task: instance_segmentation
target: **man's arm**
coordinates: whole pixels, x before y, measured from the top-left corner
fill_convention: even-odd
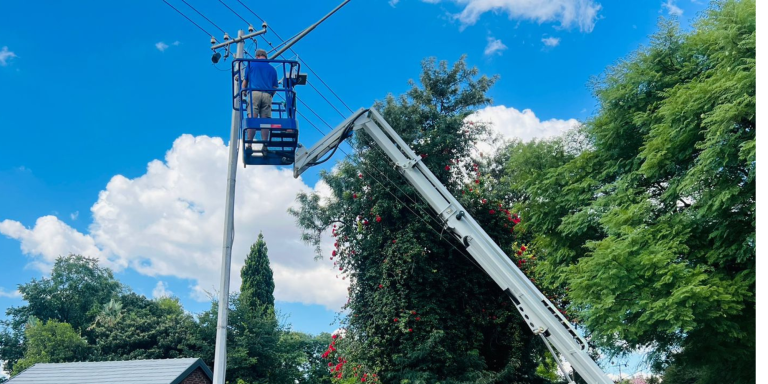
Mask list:
[[[273,88],[277,89],[279,87],[277,79],[277,72],[278,71],[274,70],[274,75],[272,79],[273,87]],[[272,94],[274,97],[274,93],[275,93],[273,90]]]

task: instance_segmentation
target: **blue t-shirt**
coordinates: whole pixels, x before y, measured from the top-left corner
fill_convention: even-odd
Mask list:
[[[260,61],[249,62],[248,68],[245,72],[244,78],[248,83],[247,87],[253,89],[265,91],[277,88],[278,84],[277,79],[277,73],[274,67],[273,67],[265,60],[258,60]],[[270,95],[274,95],[275,91],[269,91]]]

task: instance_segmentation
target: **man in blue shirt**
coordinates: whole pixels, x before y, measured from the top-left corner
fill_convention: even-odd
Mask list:
[[[277,71],[267,61],[256,61],[250,62],[244,76],[241,89],[250,88],[255,89],[251,94],[251,108],[250,117],[271,118],[272,100],[275,91],[269,91],[278,88]],[[264,49],[258,49],[255,54],[257,60],[267,60],[267,54]],[[261,129],[262,140],[268,140],[270,129]],[[255,130],[248,130],[247,134],[248,140],[252,140],[255,134]],[[266,152],[266,145],[262,150],[265,155]],[[249,143],[246,148],[251,149],[251,145]]]

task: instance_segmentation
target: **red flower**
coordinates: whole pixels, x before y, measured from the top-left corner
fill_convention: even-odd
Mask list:
[[[337,255],[337,251],[335,250],[332,251],[332,256],[336,256]]]
[[[476,184],[479,184],[480,182],[479,178],[478,180],[477,178],[475,181]]]
[[[524,246],[521,246],[521,251],[523,251],[523,252],[527,250],[528,249]]]
[[[416,313],[416,311],[411,311],[411,314],[415,315]]]
[[[446,165],[445,168],[446,171],[450,170],[450,166],[448,165]]]
[[[378,288],[382,289],[380,288],[383,288],[383,286],[384,285],[380,284],[379,283]]]
[[[427,155],[425,154],[420,154],[420,156],[422,159],[427,157]]]
[[[489,214],[493,214],[492,215],[496,213],[495,210],[491,209],[490,211],[489,209]]]
[[[486,199],[482,199],[482,204],[486,204],[487,202],[487,200]]]
[[[357,176],[362,179],[363,178],[363,174],[361,173]]]
[[[375,219],[377,223],[378,222],[381,222],[382,219],[381,218],[378,214]]]
[[[515,218],[512,220],[514,224],[518,224],[521,220],[519,218]]]
[[[338,335],[337,334],[333,334],[335,335],[332,335],[332,339],[337,339]]]
[[[394,318],[394,322],[398,322],[398,318]]]
[[[408,328],[410,329],[407,331],[412,332],[412,328]]]
[[[339,270],[341,271],[344,269],[341,267],[339,267]]]
[[[357,198],[357,194],[355,192],[353,195],[353,199],[356,199]]]
[[[416,319],[416,321],[420,321],[420,317],[416,317],[415,321]]]
[[[393,239],[392,242],[394,245],[396,243],[396,239]]]

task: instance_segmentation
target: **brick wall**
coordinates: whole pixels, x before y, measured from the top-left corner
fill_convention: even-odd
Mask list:
[[[212,382],[202,370],[201,368],[198,368],[183,380],[181,384],[211,384]]]

